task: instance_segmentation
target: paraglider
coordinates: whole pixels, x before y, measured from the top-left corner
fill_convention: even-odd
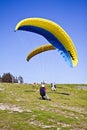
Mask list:
[[[15,30],[20,30],[33,32],[41,35],[45,37],[49,42],[50,43],[57,49],[58,49],[58,50],[65,60],[66,61],[68,62],[70,66],[75,67],[77,65],[78,61],[77,53],[74,45],[71,39],[68,34],[64,31],[62,27],[61,27],[57,24],[54,22],[53,21],[41,18],[29,18],[25,19],[19,22],[16,26]]]
[[[28,61],[34,56],[40,53],[50,50],[54,50],[57,49],[53,46],[51,45],[53,44],[45,44],[47,45],[38,46],[40,47],[36,48],[28,54],[26,60]]]

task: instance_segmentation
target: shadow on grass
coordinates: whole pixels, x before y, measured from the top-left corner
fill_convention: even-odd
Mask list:
[[[58,94],[69,95],[71,94],[68,93],[63,93],[65,92],[59,93],[58,91]]]
[[[66,95],[71,95],[68,93],[63,92],[59,92],[53,91],[55,92],[47,92],[49,93],[53,93]]]
[[[34,90],[26,90],[23,92],[37,92]]]

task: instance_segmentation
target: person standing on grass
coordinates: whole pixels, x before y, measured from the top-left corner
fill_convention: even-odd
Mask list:
[[[51,84],[52,91],[56,91],[56,84],[52,83]]]
[[[51,100],[48,96],[46,90],[45,84],[42,84],[40,88],[40,93],[42,100]]]

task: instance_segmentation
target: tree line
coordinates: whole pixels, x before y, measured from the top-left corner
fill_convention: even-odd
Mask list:
[[[23,82],[23,77],[21,76],[16,77],[14,76],[10,73],[5,73],[1,76],[0,77],[0,82],[15,83],[23,83],[24,81]]]

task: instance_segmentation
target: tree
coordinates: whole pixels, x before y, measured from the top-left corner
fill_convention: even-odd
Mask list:
[[[2,77],[2,82],[5,82],[12,83],[12,75],[9,73],[4,73]]]
[[[18,82],[21,83],[23,83],[23,77],[21,76],[18,77]]]
[[[16,76],[14,83],[18,83],[18,78]]]
[[[2,78],[0,74],[0,82],[2,82]]]

